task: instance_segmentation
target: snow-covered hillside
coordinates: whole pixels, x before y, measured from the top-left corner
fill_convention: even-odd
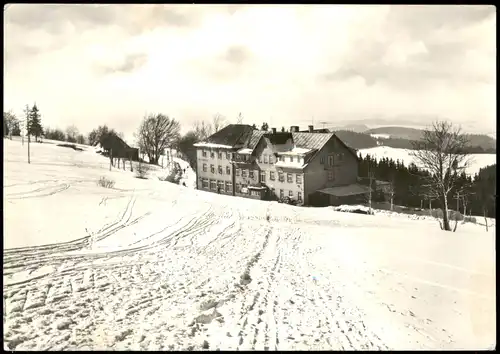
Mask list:
[[[337,212],[330,208],[303,208],[208,193],[151,178],[147,180],[135,178],[134,173],[115,169],[109,171],[108,160],[92,151],[76,151],[50,144],[32,145],[32,164],[26,163],[26,145],[4,140],[4,343],[6,349],[97,350],[268,349],[272,350],[359,349],[463,349],[492,348],[496,340],[495,275],[495,231],[473,224],[460,225],[456,233],[442,232],[434,220],[411,220],[407,216],[365,215]],[[103,188],[96,184],[101,175],[114,180],[114,188]]]
[[[369,154],[371,156],[377,159],[381,159],[385,157],[390,158],[396,161],[398,159],[404,162],[407,167],[411,162],[414,162],[414,158],[410,154],[411,150],[394,148],[385,146],[379,146],[372,148],[359,150],[359,152],[363,157]],[[479,172],[480,168],[482,168],[491,165],[496,164],[496,154],[471,154],[471,159],[472,158],[470,166],[466,170],[467,173],[473,175]]]

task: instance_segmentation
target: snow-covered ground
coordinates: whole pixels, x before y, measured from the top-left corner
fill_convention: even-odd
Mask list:
[[[472,224],[461,224],[456,233],[442,232],[434,219],[412,220],[405,215],[364,215],[336,212],[331,208],[303,208],[208,193],[151,178],[147,180],[136,178],[133,172],[109,168],[109,160],[91,151],[76,151],[49,144],[32,145],[32,164],[26,163],[26,145],[4,140],[4,342],[7,349],[95,350],[244,349],[296,350],[355,349],[465,349],[492,348],[496,341],[495,274],[495,230]],[[114,188],[99,187],[96,181],[102,176],[115,180]]]
[[[389,139],[390,137],[390,135],[388,134],[370,134],[370,136],[376,139]]]
[[[385,157],[390,158],[396,161],[398,159],[404,162],[407,167],[411,162],[415,162],[413,157],[410,155],[411,150],[395,148],[384,146],[379,146],[372,148],[359,150],[359,153],[364,157],[369,154],[371,156],[379,160]],[[466,173],[473,175],[479,172],[481,168],[491,165],[496,164],[496,154],[471,154],[471,161],[470,166],[466,169]]]

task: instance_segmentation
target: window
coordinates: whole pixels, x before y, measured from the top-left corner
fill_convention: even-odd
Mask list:
[[[294,160],[293,156],[290,156],[290,162],[293,163],[294,161]]]
[[[215,173],[215,167],[212,163],[212,165],[210,165],[211,173]]]
[[[270,180],[273,181],[275,180],[275,172],[274,171],[270,171]]]
[[[332,155],[328,156],[328,162],[329,166],[333,166],[334,164],[334,157],[335,156]]]
[[[274,163],[274,159],[273,155],[269,155],[269,164],[273,164]]]
[[[203,179],[202,182],[202,188],[207,189],[209,188],[209,183],[208,179]]]
[[[302,163],[302,157],[297,157],[297,161],[298,163]]]
[[[301,184],[302,182],[302,176],[301,174],[297,174],[296,177],[296,182],[297,184]]]
[[[338,159],[339,161],[343,161],[344,157],[344,153],[339,153],[338,155]]]
[[[322,156],[320,158],[320,164],[324,164],[325,162],[325,158],[326,157]]]
[[[293,183],[293,177],[291,173],[287,173],[287,183]]]
[[[254,176],[254,171],[253,170],[249,170],[249,178],[252,178],[253,180]]]
[[[215,157],[215,155],[214,150],[213,152],[212,150],[210,154],[212,159],[216,158]]]
[[[202,150],[202,155],[203,157],[207,157],[207,151],[206,150]]]
[[[241,185],[242,184],[238,183],[236,185],[236,192],[240,193],[241,191]]]
[[[241,174],[241,169],[237,168],[239,169],[236,169],[236,176],[240,176]]]
[[[242,170],[242,175],[241,176],[246,178],[247,176],[247,170],[245,169]]]
[[[217,185],[215,180],[210,180],[210,184],[211,190],[215,190],[217,189]]]
[[[286,161],[285,160],[285,156],[280,156],[280,159],[278,159],[282,162]]]
[[[289,197],[292,198],[293,198],[293,192],[291,189],[289,192]]]
[[[332,171],[328,171],[328,179],[329,181],[333,181],[334,179],[334,172]]]
[[[271,195],[274,196],[276,195],[275,188],[271,188]]]
[[[284,176],[283,172],[279,172],[278,174],[278,178],[279,182],[284,182]]]
[[[251,195],[256,196],[260,196],[260,192],[256,190],[253,190],[251,193]]]
[[[203,172],[207,172],[207,164],[204,163],[203,166]]]
[[[268,162],[268,155],[264,155],[263,158],[264,163],[267,164]]]
[[[232,191],[232,183],[230,182],[225,181],[227,182],[225,182],[226,192],[231,193]]]
[[[260,174],[260,182],[264,183],[266,180],[266,173],[265,171],[261,171]]]
[[[282,189],[280,189],[280,198],[284,198],[284,190]]]
[[[231,153],[230,152],[226,152],[226,159],[229,160],[231,159]]]
[[[224,190],[224,181],[218,181],[218,191],[219,189],[222,193]]]
[[[223,159],[223,152],[221,151],[218,152],[218,157],[219,159]]]
[[[219,165],[218,168],[218,172],[219,174],[223,174],[223,169],[221,165]]]
[[[300,202],[302,202],[302,194],[303,193],[299,192],[297,194],[297,200]]]
[[[258,163],[262,163],[262,157],[260,154],[258,157]]]
[[[226,166],[226,174],[229,175],[231,174],[231,170],[229,166]]]

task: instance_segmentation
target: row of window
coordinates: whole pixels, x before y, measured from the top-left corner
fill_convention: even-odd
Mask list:
[[[220,192],[232,193],[232,183],[227,181],[220,181],[216,180],[202,179],[202,188]],[[243,189],[247,188],[249,187],[245,184],[236,183],[236,192],[241,193]],[[279,193],[279,197],[284,199],[285,195],[285,190],[280,188]],[[297,192],[297,201],[302,202],[302,192]],[[260,195],[260,191],[252,190],[251,189],[250,194],[256,196]],[[288,197],[293,198],[295,197],[293,190],[288,190]],[[275,188],[271,188],[272,195],[276,194]]]
[[[258,162],[260,163],[269,164],[273,164],[278,161],[285,162],[285,156],[280,156],[276,157],[273,155],[263,155],[258,157]],[[289,160],[292,164],[295,160],[299,163],[303,162],[302,161],[302,157],[296,156],[289,156]]]
[[[253,179],[258,172],[257,170],[236,169],[236,176],[240,176],[244,178],[248,177]],[[267,176],[267,171],[260,171],[260,182],[266,182]],[[295,183],[302,184],[302,174],[295,174]],[[269,171],[269,180],[272,181],[276,180],[276,175],[275,171]],[[278,181],[283,182],[285,181],[285,174],[282,172],[278,172]],[[286,175],[287,179],[287,183],[293,183],[293,173],[287,173]]]
[[[245,184],[236,183],[236,192],[241,193],[243,189],[249,187]],[[279,193],[279,197],[284,199],[285,195],[285,190],[280,188]],[[288,197],[293,199],[294,198],[295,198],[294,192],[290,189],[288,192]],[[300,192],[297,192],[297,201],[302,202],[302,192],[298,191]],[[250,191],[251,196],[252,195],[259,195],[260,191]],[[275,188],[271,188],[271,194],[276,196],[276,192]]]
[[[224,154],[227,160],[231,160],[232,158],[232,154],[233,153],[229,152],[218,151],[217,155],[218,157],[218,159],[224,159]],[[208,157],[208,151],[206,150],[202,150],[202,156],[204,157]],[[210,158],[214,159],[216,155],[214,151],[210,151]]]
[[[226,166],[226,174],[229,175],[231,174],[231,168],[230,166]],[[212,165],[210,165],[210,172],[214,174],[215,174],[215,167],[212,163]],[[223,167],[219,165],[218,168],[218,174],[223,174]],[[203,164],[202,166],[203,172],[207,172],[207,164]]]
[[[215,159],[216,155],[218,159],[223,160],[225,156],[226,160],[231,160],[233,157],[233,153],[227,152],[218,151],[217,154],[213,151],[208,152],[207,150],[202,150],[202,156],[207,158],[210,152],[210,158]],[[285,162],[285,156],[280,156],[276,157],[272,155],[265,155],[259,156],[258,161],[260,163],[269,164],[273,164],[278,161]],[[289,161],[293,163],[295,161],[302,162],[302,157],[296,156],[289,156]],[[238,156],[240,160],[244,161],[248,161],[251,156],[244,154]]]
[[[236,176],[238,177],[240,176],[244,178],[249,178],[254,179],[258,174],[258,170],[239,169],[239,167],[236,171]],[[260,171],[260,182],[265,183],[267,178],[266,171]],[[286,173],[287,183],[293,183],[293,173]],[[296,174],[295,179],[295,183],[302,184],[302,174]],[[276,180],[275,171],[269,171],[269,180],[272,181]],[[285,181],[285,177],[283,172],[278,172],[278,181],[283,182]],[[224,172],[223,167],[219,165],[218,168],[218,174],[222,175]],[[231,170],[230,166],[226,166],[226,175],[231,175]],[[210,164],[210,172],[215,175],[215,166]],[[207,172],[207,164],[203,164],[203,172]]]
[[[204,189],[208,189],[216,191],[224,191],[228,193],[232,193],[232,182],[224,181],[226,182],[222,181],[203,179],[202,182],[202,188]]]

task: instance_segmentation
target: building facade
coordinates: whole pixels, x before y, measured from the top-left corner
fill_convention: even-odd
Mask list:
[[[259,131],[247,125],[229,125],[204,141],[195,145],[197,149],[197,183],[198,189],[216,193],[256,199],[274,200],[286,197],[294,200],[299,204],[326,204],[334,187],[356,184],[358,175],[358,158],[355,152],[349,148],[333,133],[319,133],[314,131],[310,125],[308,132],[299,132],[298,127],[292,126],[289,132],[277,132],[274,128],[269,132]]]

